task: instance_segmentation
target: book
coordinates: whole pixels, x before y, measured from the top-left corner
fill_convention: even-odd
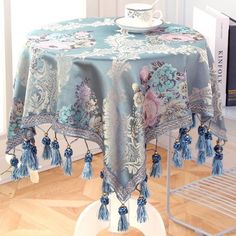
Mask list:
[[[204,10],[194,7],[193,16],[193,28],[201,33],[206,39],[213,56],[217,73],[220,92],[221,94],[222,105],[225,106],[226,104],[226,85],[227,75],[228,41],[229,21],[229,17],[218,11],[208,6]]]
[[[230,19],[229,30],[228,53],[228,69],[227,84],[226,101],[226,105],[229,106],[236,106],[236,21],[232,19]]]

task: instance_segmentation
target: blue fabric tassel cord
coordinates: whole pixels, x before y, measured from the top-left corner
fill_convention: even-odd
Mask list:
[[[11,176],[12,180],[16,180],[20,179],[19,173],[19,169],[18,167],[19,161],[14,154],[12,158],[10,161],[10,163],[13,168],[13,170]]]
[[[147,181],[148,181],[148,177],[146,174],[146,178],[140,183],[140,194],[146,198],[146,199],[150,197],[150,192],[148,188]]]
[[[209,128],[208,127],[206,134],[205,132],[206,147],[206,156],[209,157],[213,157],[214,153],[212,145],[212,134]]]
[[[122,206],[119,207],[118,212],[120,216],[118,223],[118,231],[123,232],[128,230],[129,226],[129,225],[126,214],[128,214],[128,210],[126,206],[123,203]]]
[[[98,215],[98,219],[101,220],[107,221],[109,218],[109,212],[107,208],[107,206],[109,203],[109,199],[107,194],[104,194],[100,199],[101,205],[99,209]]]
[[[162,172],[161,158],[160,154],[159,154],[156,152],[155,152],[152,157],[152,163],[153,161],[152,169],[150,175],[151,177],[158,178],[161,176]]]
[[[91,179],[93,174],[92,167],[91,163],[93,159],[93,156],[91,152],[89,150],[85,156],[85,160],[84,158],[85,163],[82,174],[82,178],[85,179],[89,180],[90,179]]]
[[[140,196],[137,200],[137,206],[138,204],[137,213],[137,222],[141,223],[145,223],[147,219],[147,213],[145,208],[146,202],[147,204],[146,198],[143,197],[145,196],[140,195]]]
[[[59,148],[60,148],[59,144],[57,140],[58,139],[54,139],[54,140],[51,144],[51,155],[52,153],[51,165],[60,166],[62,165],[62,159]]]
[[[206,132],[206,128],[202,123],[198,128],[198,140],[196,146],[198,150],[198,152],[197,163],[200,164],[200,165],[205,163],[206,159],[206,141],[205,136]]]
[[[181,154],[181,148],[182,150],[181,144],[179,140],[180,139],[177,139],[174,144],[173,146],[174,150],[174,153],[172,159],[173,163],[175,167],[180,168],[183,166],[183,160]]]
[[[52,153],[50,145],[51,143],[51,139],[49,138],[47,133],[45,133],[45,135],[42,140],[42,144],[44,145],[43,153],[42,156],[44,160],[48,160],[51,159]]]
[[[18,169],[18,177],[23,178],[23,177],[27,177],[29,174],[29,172],[28,168],[34,170],[38,170],[38,163],[37,154],[37,150],[36,146],[31,144],[30,140],[25,140],[22,145],[23,152],[20,160],[21,161],[20,165]]]
[[[219,141],[217,141],[217,143],[215,147],[214,148],[215,154],[212,165],[212,174],[217,176],[223,174],[223,165],[222,161],[223,157],[223,147],[221,146]]]
[[[104,175],[103,171],[101,171],[100,174],[101,179],[103,180],[102,183],[102,189],[103,193],[109,194],[109,193],[113,192],[113,191],[110,185],[107,181]]]
[[[182,150],[182,158],[185,160],[191,160],[192,158],[190,146],[191,142],[192,144],[192,139],[190,135],[188,134],[189,130],[186,128],[181,128],[179,132],[180,132],[180,137],[179,139],[181,144]]]
[[[64,165],[64,174],[67,175],[71,175],[72,173],[72,159],[73,151],[70,146],[68,146],[65,151],[64,154],[64,155],[66,158]]]

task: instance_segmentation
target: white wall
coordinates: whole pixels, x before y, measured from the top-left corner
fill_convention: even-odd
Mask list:
[[[225,14],[234,19],[236,19],[236,1],[234,0],[224,0],[226,1],[218,0],[184,0],[184,7],[183,5],[184,11],[184,19],[183,23],[188,26],[192,26],[193,5],[203,9],[208,5],[212,7]]]

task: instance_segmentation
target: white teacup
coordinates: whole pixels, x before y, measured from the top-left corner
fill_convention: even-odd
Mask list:
[[[125,16],[131,23],[131,21],[136,25],[142,27],[147,27],[152,25],[153,18],[155,17],[155,19],[162,19],[163,15],[161,11],[154,8],[153,5],[140,3],[133,3],[131,4],[127,4],[125,7]]]

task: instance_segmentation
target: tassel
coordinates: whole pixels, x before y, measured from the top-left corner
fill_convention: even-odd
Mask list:
[[[137,213],[137,222],[141,223],[145,223],[147,219],[147,215],[145,207],[146,203],[147,203],[146,198],[145,198],[142,196],[140,196],[137,200],[137,206],[138,204]]]
[[[120,216],[118,224],[118,231],[122,231],[120,232],[126,231],[128,230],[129,224],[127,219],[126,214],[128,214],[128,210],[126,206],[123,203],[121,207],[120,206],[118,212]]]
[[[141,182],[140,187],[140,194],[146,198],[146,199],[150,197],[150,193],[147,185],[148,178],[147,174],[145,180]]]
[[[18,176],[21,178],[29,176],[29,173],[28,168],[26,162],[25,155],[22,154],[21,159],[20,158],[21,163],[18,170]],[[24,142],[26,142],[25,140]]]
[[[213,152],[212,141],[212,134],[209,128],[205,134],[206,146],[206,156],[211,157],[213,156]]]
[[[49,138],[47,133],[45,133],[45,137],[42,139],[42,143],[44,146],[43,152],[42,156],[44,160],[48,160],[51,159],[51,154],[52,156],[50,144],[51,142],[50,138]]]
[[[204,125],[202,123],[198,128],[198,135],[199,135],[197,143],[197,148],[200,150],[205,150],[205,141],[206,143],[205,137],[206,129]]]
[[[62,165],[62,159],[59,149],[60,147],[58,142],[56,138],[51,144],[51,152],[52,154],[51,165],[60,166]]]
[[[172,160],[175,166],[175,167],[180,168],[183,166],[183,159],[182,159],[180,151],[181,151],[181,144],[178,139],[177,139],[174,144],[173,146],[174,148],[174,152]]]
[[[92,178],[92,174],[93,174],[91,162],[92,162],[93,157],[92,152],[91,154],[89,150],[85,156],[85,163],[84,168],[82,174],[82,178],[85,179],[90,179]]]
[[[205,150],[199,150],[198,155],[197,163],[200,165],[204,164],[206,160],[206,154]]]
[[[13,168],[13,170],[11,176],[12,180],[16,180],[20,179],[18,165],[19,161],[14,154],[13,157],[10,161],[10,163]]]
[[[101,205],[99,209],[98,218],[100,220],[102,220],[107,221],[109,218],[109,212],[107,208],[107,206],[109,203],[109,199],[107,195],[105,193],[100,199]]]
[[[183,135],[181,146],[182,146],[182,158],[185,160],[190,160],[192,159],[190,145],[192,141],[192,140],[191,136],[187,133]]]
[[[37,165],[35,157],[33,152],[34,150],[32,148],[33,145],[30,142],[30,140],[25,140],[22,145],[23,153],[22,151],[21,162],[19,169],[17,170],[19,171],[18,174],[20,177],[25,177],[29,175],[28,168],[33,169],[37,168]]]
[[[71,175],[72,173],[72,159],[73,151],[70,146],[68,146],[65,151],[64,154],[64,155],[66,158],[66,160],[64,164],[64,174],[67,175]]]
[[[162,173],[161,158],[160,153],[159,155],[156,151],[152,156],[152,163],[153,161],[152,169],[150,175],[151,176],[155,178],[156,178],[160,177]]]
[[[198,152],[197,163],[200,164],[200,165],[205,163],[206,159],[206,138],[205,140],[206,129],[204,125],[202,123],[198,128],[198,135],[199,135],[197,143],[196,147],[197,145]]]
[[[109,194],[109,193],[113,192],[111,186],[110,185],[106,180],[104,176],[104,174],[102,170],[100,173],[100,177],[103,179],[102,184],[102,189],[103,193]]]
[[[29,168],[33,170],[37,170],[39,169],[39,165],[37,155],[37,147],[35,145],[31,145],[31,150],[33,155],[31,165],[29,165]]]
[[[214,146],[215,155],[213,161],[212,168],[213,166],[212,171],[212,175],[216,175],[217,176],[223,174],[223,165],[222,161],[223,157],[223,148],[219,143],[219,141],[217,141],[217,143],[215,147]]]

